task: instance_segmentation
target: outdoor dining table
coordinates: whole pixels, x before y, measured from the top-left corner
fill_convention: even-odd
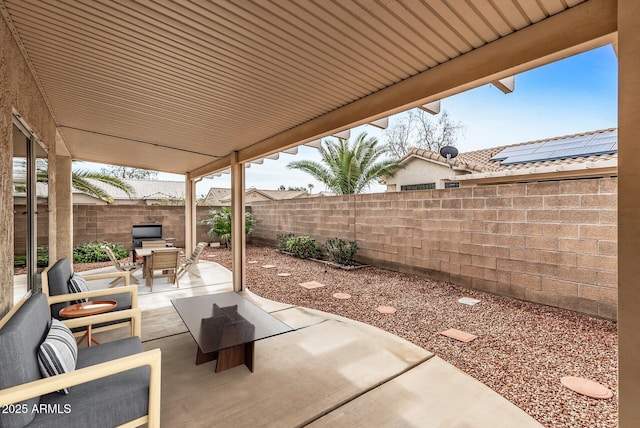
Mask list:
[[[180,248],[174,247],[168,247],[164,248],[140,248],[136,249],[136,257],[143,257],[143,278],[146,278],[147,285],[150,285],[150,281],[151,273],[147,270],[150,266],[151,257],[153,252],[164,251],[172,251],[181,250]]]

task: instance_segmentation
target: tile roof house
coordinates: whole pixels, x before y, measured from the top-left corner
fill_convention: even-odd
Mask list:
[[[263,201],[280,200],[301,198],[310,196],[308,192],[304,191],[289,191],[256,189],[255,187],[251,187],[245,190],[245,204],[249,204],[258,201]],[[231,189],[227,188],[211,188],[204,200],[204,205],[217,206],[230,206],[231,202]]]
[[[457,187],[473,185],[583,178],[617,175],[617,129],[611,128],[602,130],[471,151],[462,153],[449,161],[436,152],[414,148],[400,160],[406,166],[393,177],[387,177],[383,182],[387,187],[387,191],[416,190]]]
[[[140,180],[124,179],[123,181],[129,184],[134,189],[130,197],[125,192],[110,185],[93,179],[88,179],[89,182],[107,192],[113,199],[112,204],[119,205],[180,205],[184,203],[185,191],[185,183],[181,181],[151,180]],[[73,203],[87,205],[106,205],[107,202],[74,188],[73,191]],[[36,191],[38,198],[48,198],[48,188],[46,183],[37,183],[36,187]],[[14,190],[14,203],[19,204],[26,204],[26,194],[18,190]]]

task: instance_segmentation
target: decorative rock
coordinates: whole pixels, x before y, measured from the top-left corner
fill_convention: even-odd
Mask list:
[[[261,267],[267,269],[275,268],[276,267],[275,265],[267,264],[266,265],[262,265]]]
[[[562,385],[580,394],[588,396],[592,398],[603,399],[611,398],[613,395],[612,391],[603,385],[597,382],[583,378],[569,376],[560,378]]]
[[[480,302],[481,300],[468,297],[463,297],[458,300],[458,302],[464,304],[472,306]]]
[[[259,261],[252,260],[247,262],[249,264],[257,264],[258,262]]]
[[[351,295],[347,293],[334,293],[333,296],[334,298],[339,299],[350,299],[351,297]]]
[[[396,308],[389,306],[379,306],[376,310],[381,313],[386,314],[394,314],[397,310]]]
[[[324,287],[325,285],[316,281],[309,281],[311,282],[300,283],[299,286],[300,286],[307,289],[313,289],[321,287]]]
[[[276,276],[283,277],[287,277],[291,276],[291,273],[281,272],[276,274],[278,275]]]
[[[454,329],[450,329],[440,333],[440,334],[454,339],[463,342],[468,342],[472,341],[478,337],[474,335],[460,330]]]

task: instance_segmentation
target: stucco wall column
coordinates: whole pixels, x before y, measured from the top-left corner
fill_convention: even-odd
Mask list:
[[[70,157],[64,156],[56,156],[55,169],[55,173],[56,177],[54,190],[56,194],[55,202],[56,216],[56,255],[58,259],[65,257],[73,261],[73,225],[72,170],[72,162]],[[55,260],[50,261],[55,263]]]
[[[618,262],[619,276],[618,292],[619,312],[619,427],[637,427],[640,420],[640,339],[640,317],[637,312],[640,305],[640,133],[640,43],[640,3],[636,0],[618,0],[619,115],[619,182],[618,189],[619,199],[618,238],[619,258]]]
[[[245,169],[244,164],[237,161],[238,157],[238,152],[233,152],[231,162],[231,206],[232,228],[232,240],[231,238],[233,257],[233,285],[234,291],[238,292],[244,290],[245,274],[245,258],[246,250],[244,221],[245,213],[245,205],[244,201],[245,189]]]

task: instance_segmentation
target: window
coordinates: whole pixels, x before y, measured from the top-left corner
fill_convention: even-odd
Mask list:
[[[460,183],[458,182],[446,182],[445,181],[444,186],[445,189],[450,188],[458,188],[460,187]]]
[[[436,188],[436,183],[426,183],[422,184],[406,185],[401,185],[401,191],[423,190],[434,189]]]

